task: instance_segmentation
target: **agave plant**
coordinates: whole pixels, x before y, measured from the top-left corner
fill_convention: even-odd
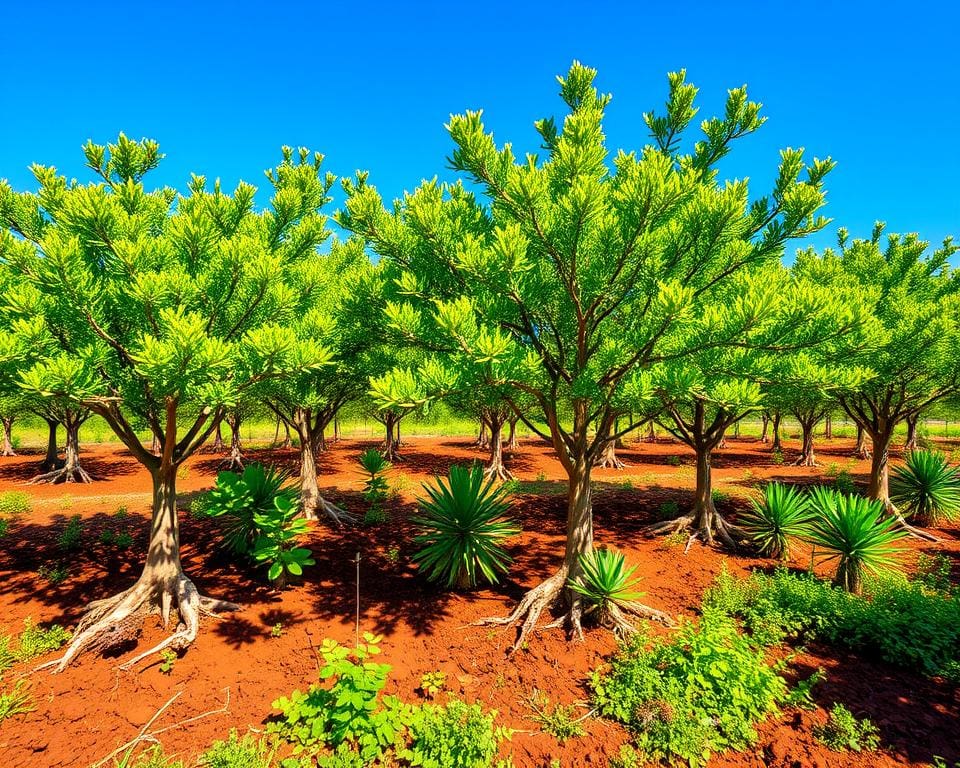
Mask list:
[[[620,551],[598,548],[579,556],[580,576],[567,582],[570,589],[584,597],[589,604],[588,612],[596,611],[601,625],[605,626],[610,623],[611,614],[616,610],[628,609],[630,604],[640,598],[644,593],[634,590],[640,578],[632,578],[637,566],[628,567],[624,556]]]
[[[861,593],[863,571],[878,572],[894,568],[899,555],[903,550],[899,543],[907,534],[895,518],[886,516],[883,502],[851,494],[840,494],[828,489],[817,488],[811,494],[811,503],[818,516],[813,523],[808,538],[816,547],[819,554],[826,555],[826,560],[838,560],[834,583],[853,593]]]
[[[788,559],[790,554],[790,543],[792,539],[803,538],[809,534],[812,517],[808,498],[794,487],[779,483],[770,483],[765,487],[763,500],[752,500],[752,510],[742,517],[741,526],[751,537],[763,554],[775,558]]]
[[[945,456],[940,452],[925,450],[914,450],[908,454],[905,465],[896,468],[890,479],[890,498],[904,515],[909,515],[916,524],[926,526],[935,525],[942,520],[955,520],[960,514],[960,472],[949,465]]]
[[[436,477],[436,485],[423,484],[428,497],[419,499],[420,514],[411,520],[420,529],[413,542],[422,547],[412,558],[431,581],[441,581],[448,587],[474,587],[481,576],[491,583],[497,583],[499,573],[506,572],[512,560],[502,545],[505,539],[519,532],[519,528],[507,515],[509,504],[508,492],[493,479],[485,482],[482,468],[476,464],[470,468],[454,465],[450,467],[448,478]]]
[[[240,475],[228,471],[219,473],[215,485],[200,508],[205,516],[223,518],[223,545],[236,555],[251,555],[260,530],[256,522],[257,515],[268,515],[275,512],[278,498],[285,507],[299,504],[299,494],[295,487],[286,485],[290,475],[274,468],[255,463],[248,465]]]
[[[359,460],[362,468],[368,476],[364,483],[364,490],[363,495],[369,506],[364,519],[366,524],[376,524],[386,521],[386,513],[383,508],[383,504],[389,496],[389,487],[385,474],[393,465],[377,450],[372,448],[361,453]]]

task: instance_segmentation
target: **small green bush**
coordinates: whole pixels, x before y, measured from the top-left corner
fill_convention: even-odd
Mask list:
[[[78,514],[72,516],[58,538],[58,546],[65,551],[75,551],[79,549],[81,545],[82,533],[82,517]]]
[[[712,753],[727,749],[744,750],[758,738],[754,726],[776,712],[790,698],[787,683],[749,638],[740,634],[734,621],[718,611],[706,611],[698,625],[686,622],[670,640],[660,639],[650,644],[642,634],[620,649],[607,671],[594,673],[591,680],[594,703],[599,713],[625,724],[634,732],[636,744],[643,756],[652,761],[686,760],[692,766],[704,765]]]
[[[19,679],[15,683],[10,691],[4,692],[0,692],[0,724],[8,718],[33,711],[34,707],[28,691],[29,687],[28,681],[24,679]]]
[[[8,491],[0,493],[0,514],[11,515],[25,514],[31,512],[31,499],[28,493],[20,491]]]
[[[232,729],[227,740],[217,741],[199,757],[199,764],[207,768],[270,768],[273,753],[262,740],[255,739],[251,734],[246,734],[242,738],[238,736],[237,731]]]
[[[741,525],[757,546],[761,553],[770,557],[781,559],[788,559],[790,555],[790,545],[793,540],[803,538],[809,534],[811,519],[810,506],[806,496],[792,486],[776,483],[770,483],[765,487],[762,501],[751,500],[752,508],[743,518]]]
[[[890,498],[897,507],[919,525],[926,526],[935,525],[945,520],[950,521],[960,518],[960,471],[949,464],[944,454],[936,451],[914,450],[907,455],[905,465],[894,467],[890,479]]]
[[[942,554],[928,555],[922,552],[918,554],[917,568],[914,580],[932,591],[944,593],[948,593],[953,589],[951,580],[952,566],[950,558]]]
[[[363,497],[369,505],[364,517],[364,525],[379,525],[387,520],[387,515],[382,506],[389,497],[389,486],[386,474],[393,465],[386,460],[378,450],[372,448],[363,452],[359,459],[361,466],[367,475],[364,485]]]
[[[743,620],[745,626],[758,643],[778,643],[789,638],[809,639],[814,637],[828,643],[857,650],[896,666],[931,675],[949,675],[960,660],[960,601],[955,596],[932,592],[920,584],[897,575],[878,578],[868,584],[863,596],[853,595],[809,575],[798,575],[780,569],[771,576],[755,572],[747,579],[740,580],[723,573],[705,596],[704,609],[720,611]]]
[[[660,504],[657,511],[656,516],[656,520],[670,520],[679,516],[679,505],[677,501],[668,501]]]
[[[494,726],[495,711],[485,713],[479,704],[470,705],[458,700],[452,700],[444,707],[425,705],[415,714],[410,725],[410,746],[401,752],[401,756],[411,765],[426,768],[486,768],[493,765],[501,740],[509,735],[504,729]]]
[[[572,738],[583,736],[586,732],[583,726],[576,706],[551,705],[549,698],[539,689],[534,689],[527,701],[532,711],[530,718],[537,723],[543,732],[553,736],[561,744]]]
[[[846,707],[839,703],[835,703],[829,712],[827,724],[814,728],[814,736],[827,747],[835,751],[842,751],[851,750],[859,752],[876,750],[880,746],[879,732],[875,725],[867,718],[857,719]]]

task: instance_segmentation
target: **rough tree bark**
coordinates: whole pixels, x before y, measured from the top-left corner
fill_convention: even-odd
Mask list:
[[[856,444],[854,454],[856,458],[865,459],[871,458],[871,453],[867,443],[866,433],[862,425],[857,422],[856,429]]]
[[[761,435],[759,441],[760,443],[765,444],[769,442],[769,439],[767,434],[770,421],[769,415],[765,412],[761,416],[762,428]]]
[[[772,423],[771,425],[773,437],[771,447],[771,451],[775,453],[778,452],[782,453],[781,431],[780,430],[782,415],[779,411],[775,411],[772,415]]]
[[[47,447],[44,460],[41,465],[41,473],[49,472],[55,469],[59,466],[59,461],[57,443],[57,434],[59,423],[57,420],[45,418],[48,428],[48,436]]]
[[[481,416],[477,440],[475,442],[475,447],[481,450],[487,450],[489,447],[490,439],[488,435],[488,427],[489,427],[486,416]]]
[[[611,439],[606,441],[602,450],[596,460],[595,466],[602,468],[624,469],[627,465],[616,455],[616,449],[621,441],[618,439]],[[616,421],[614,424],[614,433],[619,432]]]
[[[58,483],[62,482],[71,483],[76,482],[89,483],[93,481],[92,477],[81,465],[79,455],[79,429],[89,416],[89,412],[84,412],[70,408],[64,411],[63,423],[66,434],[64,458],[62,466],[59,461],[54,462],[57,468],[40,474],[31,479],[28,483]],[[51,433],[55,451],[55,426]]]
[[[504,466],[503,455],[502,429],[507,417],[497,412],[491,412],[486,418],[490,433],[489,444],[490,455],[487,466],[484,470],[484,475],[489,478],[495,478],[502,481],[513,479],[514,475]]]
[[[226,415],[226,420],[231,430],[230,453],[225,461],[226,469],[234,471],[242,471],[244,467],[242,452],[240,429],[242,418],[236,411],[232,411]]]
[[[828,440],[833,439],[833,424],[832,415],[828,413],[825,417],[824,438]]]
[[[383,422],[385,429],[385,439],[383,443],[381,452],[384,458],[391,462],[395,463],[403,460],[398,451],[399,441],[399,424],[401,417],[394,413],[387,411],[383,415]]]
[[[3,433],[3,442],[2,451],[0,451],[0,456],[8,457],[17,455],[14,449],[12,441],[12,428],[15,416],[2,417]]]
[[[906,440],[903,451],[908,452],[916,450],[918,446],[917,439],[917,426],[919,418],[919,413],[906,417],[906,428],[907,426]]]
[[[507,451],[512,452],[518,450],[518,443],[516,434],[516,430],[519,419],[515,416],[510,416],[507,421],[509,429],[505,447]]]
[[[816,459],[814,449],[814,434],[815,426],[819,419],[818,414],[794,414],[801,426],[802,440],[801,454],[793,464],[799,466],[812,467],[816,466]]]
[[[344,510],[325,499],[320,493],[318,482],[318,471],[316,461],[319,437],[326,423],[322,415],[314,414],[310,409],[298,408],[293,411],[293,427],[299,438],[301,503],[303,516],[308,519],[319,520],[321,515],[338,525],[353,521],[352,517]]]
[[[212,448],[214,452],[223,452],[224,448],[224,443],[222,433],[222,425],[219,421],[216,426],[214,442]]]
[[[166,426],[161,456],[153,456],[140,447],[129,445],[150,472],[153,486],[153,509],[149,545],[144,569],[134,585],[116,596],[92,602],[81,619],[65,652],[59,659],[44,665],[60,672],[85,649],[108,650],[134,639],[142,617],[149,614],[159,614],[167,627],[172,612],[176,612],[178,619],[176,631],[154,647],[126,662],[121,668],[125,670],[166,648],[182,651],[196,638],[201,615],[215,615],[220,612],[239,609],[236,604],[201,596],[190,579],[184,574],[179,554],[179,526],[176,502],[176,473],[179,463],[189,455],[175,456],[177,446],[176,427],[176,401],[168,401],[166,407]]]

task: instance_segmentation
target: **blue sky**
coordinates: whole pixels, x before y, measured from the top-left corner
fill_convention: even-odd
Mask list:
[[[55,165],[68,175],[86,178],[80,147],[88,137],[105,143],[119,132],[158,139],[167,157],[155,180],[182,188],[191,171],[222,179],[228,187],[241,178],[263,186],[262,170],[276,163],[282,143],[324,151],[329,169],[343,176],[365,168],[388,200],[435,174],[449,178],[444,160],[452,147],[443,127],[450,114],[482,107],[498,142],[511,141],[519,152],[538,149],[533,120],[562,111],[554,78],[576,58],[599,70],[598,87],[614,94],[606,126],[610,147],[639,148],[648,140],[641,113],[661,106],[666,94],[666,72],[684,67],[701,90],[701,117],[721,109],[727,88],[748,84],[751,97],[764,103],[769,123],[742,143],[723,167],[726,176],[749,176],[754,195],[767,190],[782,146],[804,146],[812,157],[831,155],[839,164],[828,180],[830,231],[810,240],[817,246],[832,243],[837,225],[867,237],[874,219],[886,219],[889,231],[916,231],[933,242],[960,231],[960,71],[955,42],[960,16],[950,3],[687,3],[567,2],[544,3],[286,3],[41,3],[7,3],[0,27],[0,174],[18,188],[32,188],[31,161]]]

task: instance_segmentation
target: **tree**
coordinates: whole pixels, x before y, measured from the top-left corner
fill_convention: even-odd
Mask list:
[[[685,152],[682,139],[695,115],[695,90],[682,72],[671,75],[666,115],[646,115],[654,145],[608,158],[602,123],[610,98],[594,89],[595,71],[576,62],[559,84],[568,112],[560,125],[551,117],[535,123],[547,156],[530,155],[518,161],[510,144],[497,148],[478,111],[452,117],[448,129],[455,146],[449,163],[484,195],[481,201],[461,182],[445,185],[429,180],[388,210],[365,176],[345,185],[349,197],[339,223],[364,236],[395,276],[396,293],[387,306],[388,320],[400,335],[434,352],[451,370],[474,368],[476,376],[529,395],[536,402],[537,420],[515,407],[527,427],[551,442],[569,479],[565,554],[555,573],[525,595],[511,615],[495,623],[522,623],[517,643],[523,642],[545,608],[562,601],[563,621],[574,636],[581,636],[582,601],[567,585],[581,575],[581,561],[593,548],[591,469],[609,441],[620,437],[612,425],[624,411],[624,390],[636,384],[643,369],[661,360],[681,358],[700,351],[683,343],[682,327],[709,307],[730,278],[748,266],[778,260],[785,240],[820,229],[826,222],[814,216],[823,201],[822,181],[832,163],[816,160],[806,169],[800,151],[785,150],[772,195],[750,202],[745,181],[719,183],[716,167],[735,141],[761,126],[760,105],[749,101],[744,87],[729,92],[724,117],[703,121],[703,137]],[[641,614],[667,621],[662,613],[641,607]],[[638,425],[623,424],[624,434]]]
[[[331,364],[318,369],[305,370],[298,375],[265,382],[257,393],[284,424],[297,435],[299,444],[301,501],[304,516],[311,520],[323,516],[338,524],[350,520],[350,515],[320,495],[316,457],[323,447],[324,433],[344,404],[361,396],[366,389],[370,368],[369,358],[376,344],[370,341],[369,329],[370,305],[380,289],[376,271],[363,250],[361,241],[336,243],[329,252],[297,265],[293,278],[302,288],[302,304],[298,307],[292,327],[296,337],[327,349],[331,357]]]
[[[50,167],[34,165],[38,192],[14,193],[6,182],[0,184],[0,263],[20,291],[41,294],[54,352],[37,361],[24,376],[24,386],[42,396],[68,398],[101,416],[152,477],[154,507],[145,567],[134,585],[120,594],[91,602],[57,668],[61,670],[87,647],[102,648],[128,636],[139,615],[158,612],[166,623],[175,608],[181,622],[175,632],[130,664],[165,647],[185,648],[197,635],[200,616],[237,607],[199,594],[181,566],[176,495],[177,468],[205,441],[228,408],[257,382],[325,364],[329,357],[323,348],[297,339],[285,326],[297,305],[299,287],[289,279],[291,266],[311,257],[328,232],[320,212],[333,179],[321,174],[322,156],[284,148],[282,164],[267,174],[273,191],[267,211],[254,211],[255,187],[241,182],[232,195],[194,175],[186,195],[168,188],[146,189],[143,179],[163,158],[155,141],[132,141],[121,134],[116,144],[84,146],[87,164],[97,178],[91,183],[70,182]],[[143,419],[160,446],[159,455],[146,450],[133,429],[133,419]]]
[[[951,269],[947,260],[958,250],[949,237],[940,248],[925,256],[929,245],[915,234],[888,236],[885,244],[881,244],[885,225],[877,223],[870,238],[850,241],[846,230],[839,230],[837,247],[818,255],[810,249],[799,254],[794,268],[800,274],[834,290],[852,284],[860,286],[878,328],[873,344],[851,360],[873,371],[874,376],[859,387],[838,396],[841,407],[869,437],[872,448],[868,497],[883,501],[889,513],[898,514],[888,496],[889,448],[896,425],[958,391],[960,384],[960,355],[955,354],[960,344],[960,273]]]

